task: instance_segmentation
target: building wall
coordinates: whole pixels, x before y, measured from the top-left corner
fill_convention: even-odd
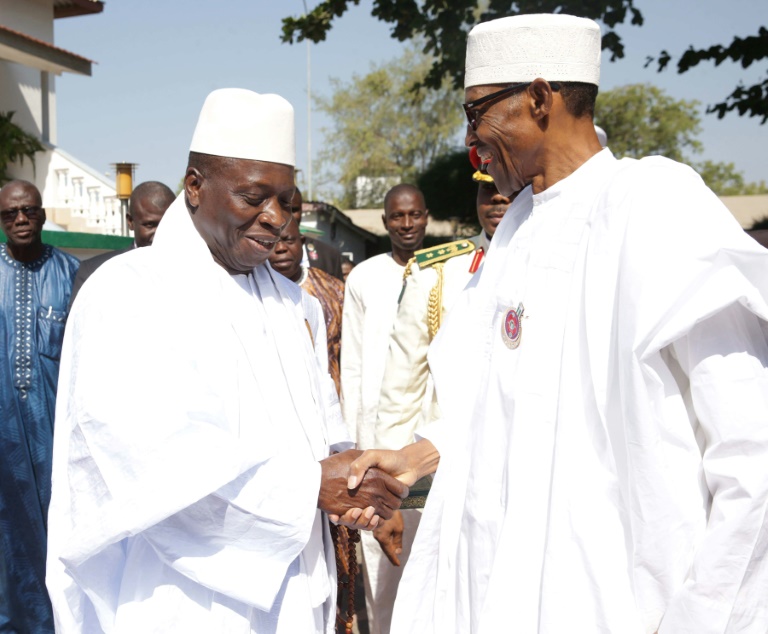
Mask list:
[[[0,112],[15,111],[13,122],[25,130],[41,138],[43,137],[43,113],[41,97],[41,71],[12,62],[0,60]],[[54,36],[53,0],[0,0],[0,24],[12,29],[52,44]],[[49,73],[49,131],[48,140],[52,143],[56,143],[55,84],[55,76]]]
[[[360,233],[340,222],[335,222],[335,230],[330,221],[330,217],[326,213],[314,211],[303,213],[301,224],[322,231],[322,235],[314,238],[334,246],[349,257],[353,262],[358,263],[369,257],[376,245],[368,242]]]

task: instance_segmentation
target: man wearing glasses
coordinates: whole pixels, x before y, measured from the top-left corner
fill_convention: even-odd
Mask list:
[[[9,182],[0,191],[0,222],[7,243],[0,246],[0,448],[0,631],[25,632],[54,632],[51,608],[45,586],[46,520],[51,488],[51,464],[55,402],[60,353],[72,285],[79,264],[77,259],[41,242],[41,231],[46,218],[40,193],[32,183],[17,180]]]
[[[480,24],[469,35],[465,76],[466,144],[475,148],[502,194],[522,189],[500,224],[482,268],[456,302],[428,353],[443,420],[419,430],[421,440],[398,451],[370,451],[354,462],[350,485],[359,484],[362,468],[373,463],[408,482],[438,469],[399,589],[391,629],[399,634],[456,632],[726,634],[768,632],[768,323],[768,253],[748,237],[693,169],[662,157],[617,160],[598,140],[592,121],[601,59],[600,27],[589,19],[555,14],[515,16]]]

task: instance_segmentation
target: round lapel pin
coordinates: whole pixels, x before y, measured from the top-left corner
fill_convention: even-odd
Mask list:
[[[522,333],[522,319],[524,310],[522,301],[515,310],[514,308],[508,310],[502,322],[501,332],[503,341],[506,346],[511,349],[516,349],[520,344]]]

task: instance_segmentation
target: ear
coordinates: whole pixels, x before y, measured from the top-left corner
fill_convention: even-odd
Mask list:
[[[130,213],[126,213],[126,218],[128,226],[129,229],[133,231],[134,229],[133,219],[131,214]]]
[[[40,216],[41,222],[41,226],[45,223],[47,219],[46,210],[43,208],[41,208]]]
[[[425,224],[428,224],[430,219],[429,210],[430,209],[425,209]]]
[[[383,213],[381,217],[384,228],[388,230],[386,219],[386,213]]]
[[[531,100],[531,115],[535,120],[540,121],[549,115],[552,111],[554,99],[554,92],[549,82],[541,78],[536,78],[530,85],[527,90]]]
[[[187,200],[189,205],[195,210],[199,205],[200,190],[204,181],[204,177],[198,169],[190,166],[187,170],[184,181],[184,187]]]

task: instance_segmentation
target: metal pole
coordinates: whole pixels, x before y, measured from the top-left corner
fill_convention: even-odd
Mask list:
[[[311,44],[309,39],[306,39],[307,49],[307,160],[308,164],[307,168],[308,180],[308,200],[314,200],[313,196],[312,177],[311,131]],[[305,16],[308,14],[306,0],[301,0],[303,1]]]
[[[121,235],[127,237],[128,233],[127,214],[129,210],[129,200],[124,198],[120,199],[121,215]]]

